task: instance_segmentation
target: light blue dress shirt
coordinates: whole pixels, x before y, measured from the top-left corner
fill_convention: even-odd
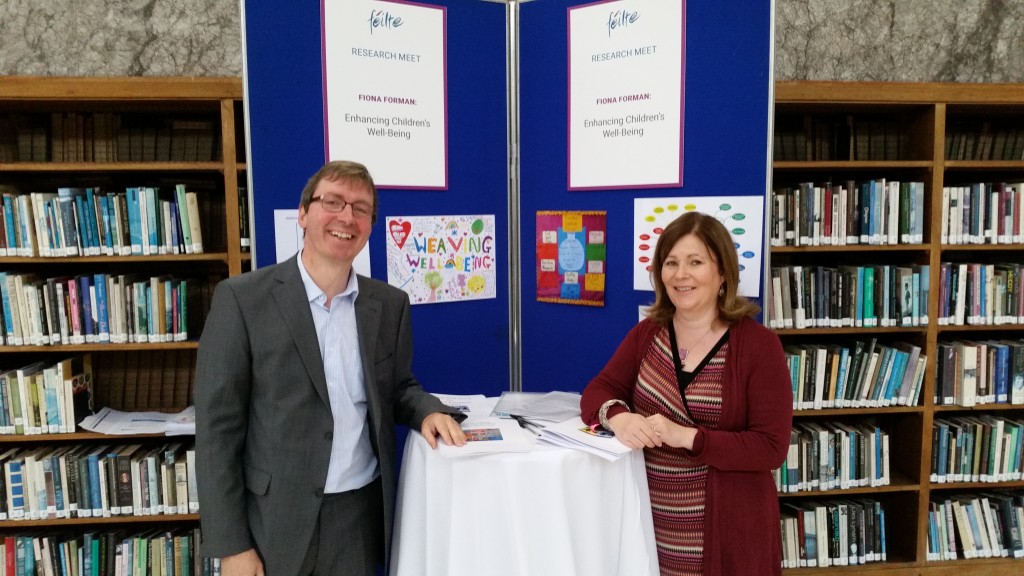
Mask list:
[[[300,256],[297,261],[312,313],[324,367],[334,424],[331,454],[324,493],[342,492],[362,488],[378,476],[378,463],[370,442],[366,395],[355,314],[355,302],[358,295],[357,274],[352,270],[346,290],[333,298],[328,309],[326,296],[307,273]]]

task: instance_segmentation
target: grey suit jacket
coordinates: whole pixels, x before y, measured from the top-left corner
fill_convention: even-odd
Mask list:
[[[325,486],[333,434],[333,422],[321,356],[310,309],[295,257],[285,262],[222,281],[216,289],[199,346],[195,384],[197,468],[204,555],[224,557],[255,547],[263,557],[267,575],[296,574],[310,542]],[[389,551],[394,507],[396,468],[394,433],[395,421],[418,429],[427,414],[451,410],[423,390],[411,372],[412,342],[409,301],[406,294],[384,283],[360,276],[355,308],[368,407],[371,442],[379,461],[384,496],[382,505],[385,521],[385,559]]]

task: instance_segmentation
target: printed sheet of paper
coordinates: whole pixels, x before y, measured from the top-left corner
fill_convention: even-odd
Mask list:
[[[538,211],[536,232],[537,268],[537,300],[543,302],[603,306],[606,280],[607,228],[606,211]]]
[[[412,305],[420,304],[496,298],[495,215],[470,215],[466,216],[416,216],[408,217],[390,216],[385,218],[388,268],[388,283],[408,292]]]
[[[650,278],[650,267],[658,237],[666,226],[685,212],[696,211],[711,215],[723,223],[732,235],[737,252],[740,270],[738,294],[749,297],[760,298],[763,261],[763,234],[764,198],[760,196],[721,196],[717,197],[691,197],[634,199],[634,289],[654,291]]]
[[[417,3],[375,0],[323,0],[323,42],[325,106],[328,155],[330,159],[352,159],[366,164],[379,187],[447,189],[446,8]]]
[[[532,444],[527,432],[521,428],[515,420],[503,419],[491,417],[472,417],[460,423],[467,439],[467,444],[461,447],[448,446],[439,440],[439,449],[441,456],[454,457],[503,452],[528,452]]]
[[[685,1],[643,0],[617,0],[569,8],[569,189],[660,187],[676,187],[682,184],[684,20]]]

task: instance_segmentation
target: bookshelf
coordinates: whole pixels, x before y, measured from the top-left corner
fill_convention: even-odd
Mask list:
[[[4,337],[0,350],[0,366],[5,372],[38,362],[55,363],[74,356],[91,368],[92,406],[131,411],[178,412],[191,404],[197,344],[213,287],[219,280],[251,269],[251,257],[241,242],[246,211],[240,208],[239,184],[245,181],[242,86],[238,78],[51,78],[0,77],[0,187],[14,196],[40,194],[43,229],[30,256],[11,248],[0,260],[0,272],[60,283],[69,291],[68,279],[92,276],[92,290],[99,291],[100,277],[107,288],[115,277],[139,278],[152,289],[147,311],[122,309],[129,324],[124,338],[114,337],[115,299],[110,295],[106,339],[100,335],[98,310],[94,337],[72,343],[71,307],[60,311],[57,293],[39,285],[37,296],[54,306],[39,306],[43,336],[26,337],[18,344],[2,323]],[[26,535],[75,534],[114,531],[122,536],[149,532],[169,549],[198,536],[198,513],[191,509],[186,512],[80,517],[70,511],[64,516],[0,520],[0,539]],[[193,444],[191,438],[145,435],[113,437],[84,431],[62,421],[61,433],[0,434],[0,453],[23,449],[69,462],[90,451],[139,444],[136,455],[163,454],[159,448],[175,441],[183,442],[178,455]],[[151,252],[137,253],[130,247],[136,240],[126,231],[123,239],[130,254],[117,252],[118,230],[111,222],[105,231],[103,212],[115,220],[114,197],[133,187],[155,188],[153,196],[167,223],[160,219]],[[94,213],[87,203],[77,207],[97,223],[88,242],[86,228],[78,228],[79,253],[68,256],[71,228],[54,227],[58,215],[44,207],[60,188],[89,188],[95,195]],[[195,195],[203,251],[185,249],[185,227],[174,192],[179,183]],[[158,307],[154,293],[164,293],[168,308]],[[58,336],[61,315],[69,323],[65,334]],[[41,239],[52,255],[41,255]],[[40,395],[49,393],[45,383],[40,383]],[[177,286],[168,278],[188,281]],[[85,254],[86,242],[96,252]]]
[[[826,316],[829,303],[838,300],[827,322],[819,325],[809,310],[805,328],[796,328],[791,300],[788,312],[766,300],[766,315],[789,350],[818,346],[847,347],[871,339],[884,346],[907,343],[928,359],[922,366],[920,398],[902,405],[865,404],[794,410],[794,426],[867,425],[888,433],[888,485],[780,493],[784,517],[793,506],[818,507],[831,500],[878,500],[886,511],[886,560],[850,566],[785,568],[786,574],[953,574],[969,570],[971,574],[1000,575],[1021,572],[1024,558],[1002,557],[963,559],[961,534],[952,535],[958,552],[957,560],[935,559],[929,552],[930,511],[934,503],[996,492],[1024,496],[1024,484],[1018,476],[990,482],[963,480],[938,483],[933,477],[933,428],[949,419],[993,418],[1024,423],[1024,404],[986,402],[979,387],[973,406],[962,400],[967,390],[954,378],[957,405],[945,405],[943,384],[949,376],[939,357],[940,347],[951,343],[1022,342],[1024,323],[1004,310],[991,313],[994,292],[988,292],[989,318],[982,313],[959,324],[938,321],[944,310],[943,266],[975,265],[992,275],[1004,264],[1013,278],[1024,260],[1024,244],[1009,231],[1003,241],[988,243],[982,230],[973,230],[983,243],[953,244],[951,237],[942,238],[952,219],[943,189],[987,183],[1012,183],[1019,195],[1024,176],[1024,85],[905,83],[776,82],[772,191],[805,189],[768,202],[773,212],[792,218],[791,197],[807,199],[814,186],[839,185],[830,197],[846,208],[863,183],[879,180],[920,183],[923,194],[899,199],[899,205],[920,210],[917,242],[912,225],[899,222],[897,241],[880,243],[812,242],[801,246],[799,224],[793,225],[795,241],[787,242],[783,223],[773,233],[777,238],[770,250],[770,267],[792,272],[794,268],[829,271],[815,277],[817,289],[834,288],[822,294]],[[863,311],[837,294],[835,285],[855,282],[858,268],[909,270],[914,273],[914,299],[926,321],[910,322],[896,314],[889,324],[856,322]],[[1002,201],[1015,202],[1020,196],[996,195]],[[828,224],[841,227],[849,225],[846,217]],[[971,293],[963,298],[970,317]],[[986,375],[992,392],[996,376]],[[984,209],[975,203],[975,219]],[[813,219],[807,236],[814,237]],[[982,189],[984,199],[993,191]],[[768,215],[769,229],[776,223]]]

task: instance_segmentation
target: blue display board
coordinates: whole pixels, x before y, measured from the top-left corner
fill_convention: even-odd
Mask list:
[[[538,0],[520,6],[520,79],[522,310],[522,381],[524,390],[580,390],[599,371],[638,316],[638,307],[652,302],[654,293],[633,290],[633,198],[696,196],[765,196],[766,190],[771,74],[771,2],[686,2],[683,187],[671,188],[569,192],[567,178],[567,8],[585,1]],[[414,306],[415,372],[430,391],[495,395],[509,386],[508,226],[507,179],[505,5],[482,1],[452,0],[428,2],[447,7],[449,155],[449,191],[381,190],[381,218],[370,237],[373,276],[386,280],[384,217],[390,215],[495,214],[500,265],[496,300]],[[285,3],[245,0],[247,101],[249,105],[256,248],[260,267],[274,260],[273,210],[295,207],[305,179],[324,162],[324,132],[320,50],[320,2],[309,0]],[[607,210],[607,278],[603,308],[536,302],[535,217],[537,210]]]
[[[638,307],[652,303],[654,292],[633,290],[633,198],[692,196],[765,196],[767,189],[769,94],[771,83],[770,41],[772,2],[687,2],[685,17],[685,97],[683,187],[670,188],[568,192],[567,179],[567,7],[589,3],[540,1],[521,6],[521,152],[523,267],[523,390],[533,391],[555,389],[579,391],[603,367],[629,329],[638,321]],[[605,305],[599,308],[536,302],[535,217],[537,210],[607,210],[607,266]]]
[[[273,210],[296,208],[304,182],[324,163],[324,109],[322,81],[319,1],[272,2],[245,0],[246,83],[250,130],[252,186],[257,264],[262,267],[275,262]],[[385,216],[407,216],[492,214],[496,216],[497,259],[504,263],[508,259],[505,56],[505,7],[500,4],[452,0],[429,2],[447,8],[447,44],[449,184],[448,191],[410,191],[390,189],[380,191],[380,216],[369,239],[372,275],[386,282]],[[509,347],[508,274],[503,266],[498,269],[497,298],[450,304],[433,304],[413,306],[414,372],[429,391],[451,393],[483,393],[493,397],[509,387],[508,351]]]

